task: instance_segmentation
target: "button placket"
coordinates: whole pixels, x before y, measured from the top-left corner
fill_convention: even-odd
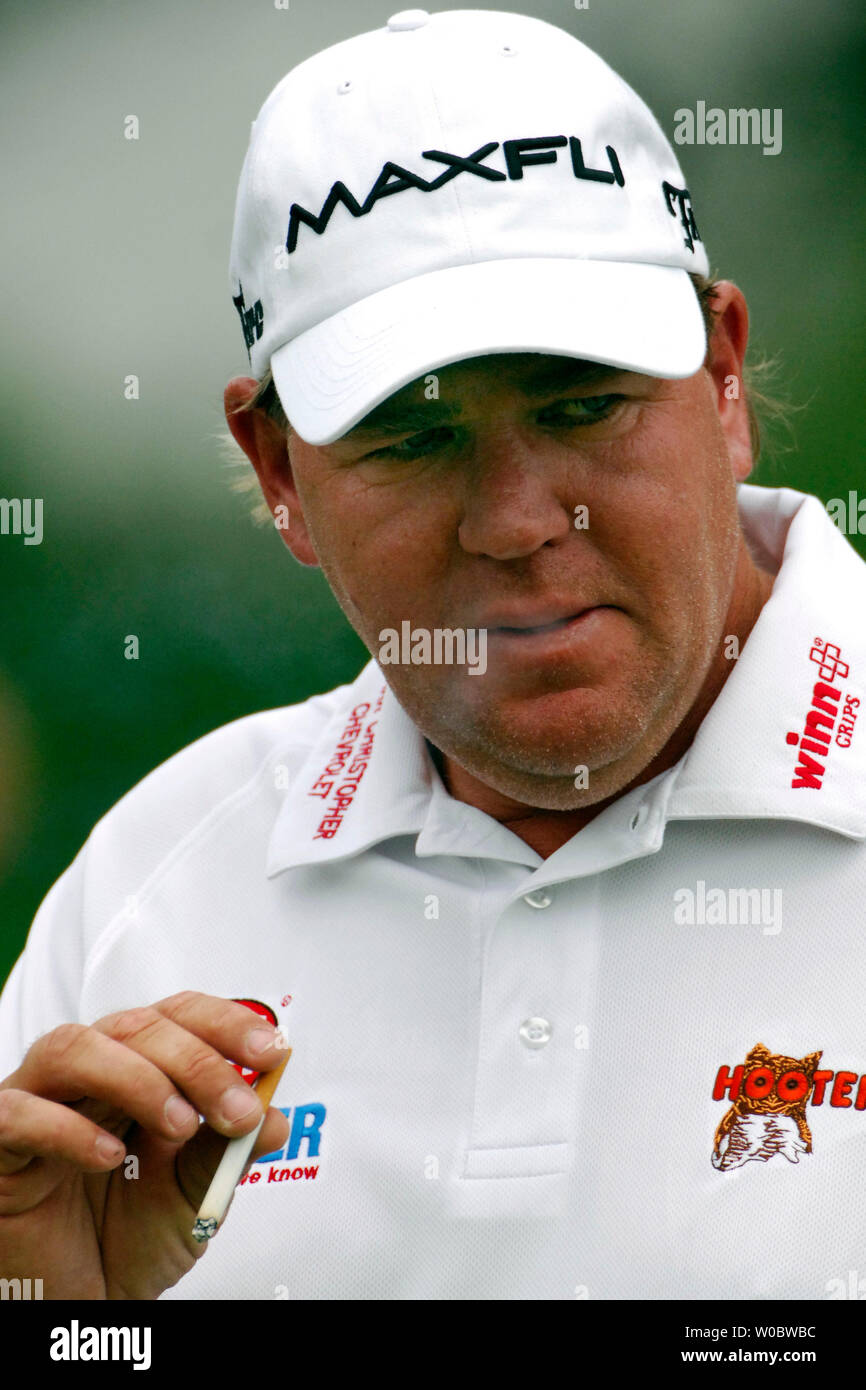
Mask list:
[[[492,925],[483,960],[479,1043],[474,1104],[465,1171],[473,1177],[564,1172],[568,1167],[579,1080],[585,1072],[585,1054],[572,1042],[571,1029],[588,1022],[587,996],[592,986],[595,932],[580,921],[568,885],[557,885],[555,892],[545,886],[514,898]]]

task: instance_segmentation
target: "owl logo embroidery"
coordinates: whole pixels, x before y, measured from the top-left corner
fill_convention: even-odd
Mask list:
[[[759,1042],[746,1056],[742,1084],[732,1103],[716,1129],[711,1163],[718,1171],[725,1171],[739,1167],[751,1160],[767,1161],[778,1154],[797,1164],[801,1153],[812,1153],[812,1139],[805,1112],[814,1077],[822,1052],[818,1051],[800,1059],[774,1054]]]

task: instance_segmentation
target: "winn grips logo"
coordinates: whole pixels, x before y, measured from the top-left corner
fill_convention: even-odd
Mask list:
[[[819,679],[813,686],[811,704],[804,720],[802,733],[791,730],[786,735],[787,744],[797,748],[797,762],[791,782],[792,789],[807,788],[821,791],[827,768],[827,761],[834,744],[846,749],[850,748],[861,699],[843,686],[849,675],[849,664],[843,660],[840,646],[816,637],[809,654],[810,660],[818,666]]]
[[[716,1129],[712,1154],[712,1166],[721,1172],[736,1168],[751,1160],[766,1162],[779,1154],[795,1165],[801,1155],[812,1153],[812,1136],[806,1117],[806,1107],[822,1107],[829,1088],[829,1107],[836,1109],[845,1108],[866,1109],[866,1074],[847,1071],[818,1070],[823,1053],[819,1050],[799,1059],[772,1053],[760,1042],[747,1055],[744,1062],[730,1070],[725,1066],[719,1067],[712,1095],[714,1100],[729,1099],[732,1103]]]

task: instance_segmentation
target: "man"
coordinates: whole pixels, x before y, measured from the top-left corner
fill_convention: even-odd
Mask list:
[[[861,903],[866,884],[861,622],[866,574],[815,498],[741,485],[753,465],[743,369],[749,325],[743,293],[727,280],[715,287],[709,340],[692,278],[709,270],[686,182],[660,126],[633,91],[580,42],[513,13],[409,11],[300,65],[273,91],[255,123],[238,193],[231,281],[254,373],[228,384],[226,414],[289,548],[301,563],[319,565],[373,658],[353,685],[219,729],[155,771],[106,817],[43,904],[0,1010],[0,1265],[21,1277],[39,1264],[48,1298],[821,1298],[857,1264],[866,1230],[851,1195],[866,1173],[866,1048],[858,986],[866,960]],[[208,1249],[192,1240],[192,1221],[227,1138],[251,1131],[263,1116],[230,1064],[268,1071],[280,1060],[276,1036],[237,999],[284,1021],[294,1051],[225,1224]],[[260,408],[270,372],[288,427]]]

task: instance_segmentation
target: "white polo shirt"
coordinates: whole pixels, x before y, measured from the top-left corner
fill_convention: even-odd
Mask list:
[[[0,1076],[12,1071],[35,1036],[65,1020],[87,1021],[188,988],[269,1003],[288,1026],[293,1053],[275,1099],[293,1122],[287,1148],[256,1163],[204,1258],[166,1297],[339,1299],[844,1298],[866,1281],[866,887],[865,566],[813,497],[743,485],[740,511],[756,556],[779,572],[772,595],[692,746],[676,766],[618,800],[545,861],[507,828],[446,794],[422,738],[370,662],[355,682],[297,706],[255,714],[218,730],[160,766],[109,812],[44,901],[0,1004]]]

